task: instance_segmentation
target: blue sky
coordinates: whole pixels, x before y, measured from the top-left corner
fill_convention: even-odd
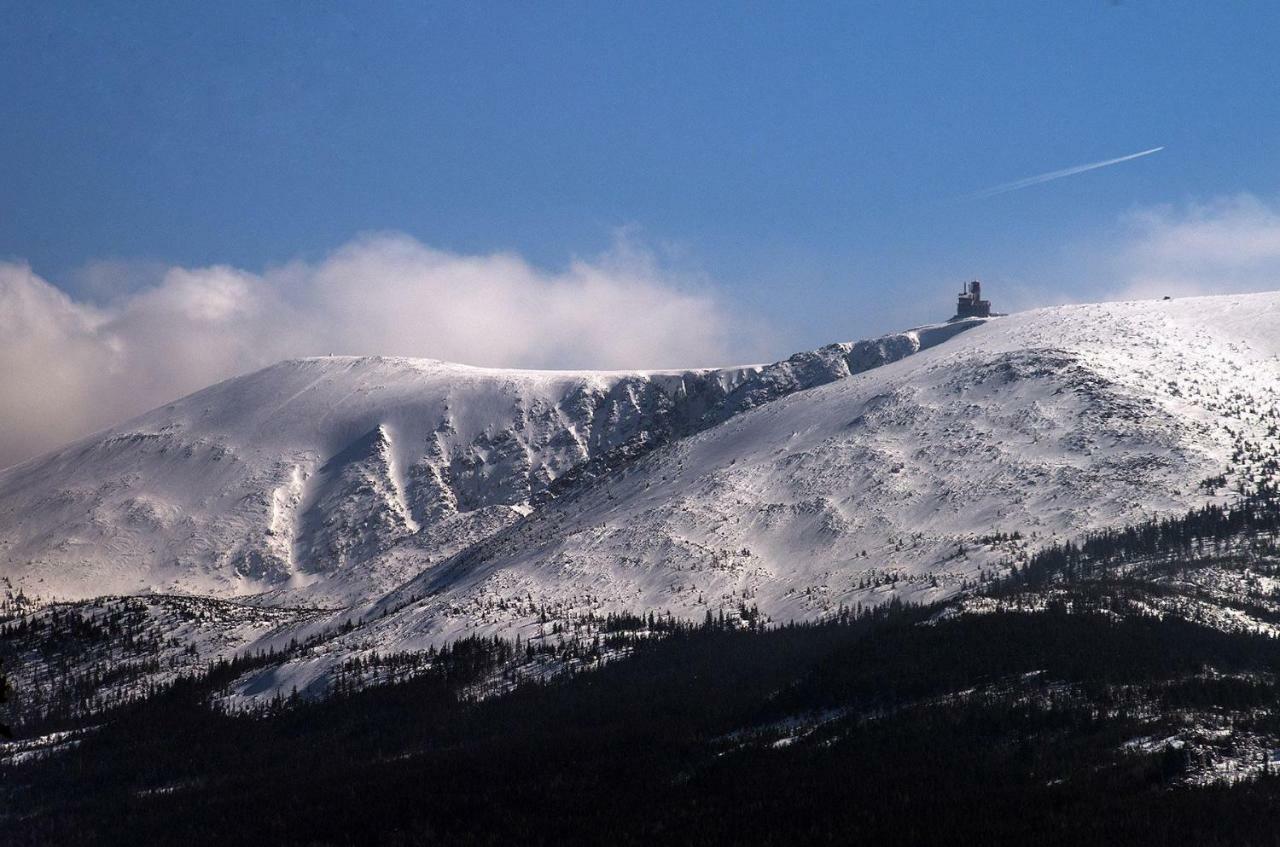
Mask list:
[[[1056,4],[870,3],[722,5],[709,3],[369,4],[126,4],[24,4],[10,11],[0,45],[3,208],[0,254],[23,258],[57,281],[87,261],[106,256],[255,267],[325,252],[361,231],[398,229],[435,246],[469,252],[512,249],[547,267],[605,248],[615,227],[633,226],[658,249],[672,248],[751,304],[830,337],[839,314],[812,318],[811,305],[857,312],[859,296],[880,285],[908,288],[925,297],[969,274],[1020,278],[1044,272],[1042,255],[1093,230],[1106,230],[1129,206],[1269,188],[1279,157],[1280,107],[1274,63],[1280,52],[1280,7],[1268,4],[1078,2]],[[1169,149],[1150,159],[997,198],[947,202],[988,185],[1158,145]]]
[[[553,278],[581,259],[605,267],[622,251],[647,255],[648,272],[679,290],[707,291],[752,341],[723,348],[771,355],[944,317],[963,278],[983,277],[998,306],[1095,299],[1126,290],[1135,226],[1173,228],[1210,217],[1247,193],[1251,220],[1270,217],[1280,156],[1280,5],[1203,2],[815,3],[114,3],[0,3],[0,257],[21,264],[90,309],[157,285],[166,269],[224,265],[256,274],[292,261],[319,263],[366,232],[396,232],[456,257],[511,253]],[[986,187],[1161,145],[1167,149],[1145,158],[996,196],[972,197]]]

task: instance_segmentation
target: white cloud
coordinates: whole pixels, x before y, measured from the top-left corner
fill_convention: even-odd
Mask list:
[[[0,468],[228,377],[289,357],[330,353],[422,356],[489,366],[576,368],[656,368],[712,365],[759,358],[767,339],[762,324],[742,321],[704,280],[683,278],[664,269],[647,253],[621,241],[612,253],[593,261],[577,260],[561,273],[545,272],[510,254],[466,256],[432,249],[404,235],[385,235],[354,240],[317,264],[294,263],[259,274],[227,267],[143,269],[150,286],[131,292],[119,280],[128,263],[107,265],[113,296],[104,307],[73,299],[20,264],[0,263]]]
[[[1059,304],[1239,293],[1280,290],[1280,202],[1268,201],[1248,193],[1199,202],[1139,207],[1111,221],[1107,227],[1079,235],[1056,249],[1036,249],[1015,273],[984,278],[998,307],[1014,311]]]
[[[1124,220],[1124,238],[1111,259],[1113,278],[1120,280],[1118,295],[1132,299],[1273,290],[1280,287],[1280,210],[1251,195],[1240,195],[1182,207],[1164,206],[1137,211]]]

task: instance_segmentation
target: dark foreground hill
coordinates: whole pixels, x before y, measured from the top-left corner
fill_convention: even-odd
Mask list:
[[[598,654],[622,656],[595,670],[519,685],[504,695],[476,700],[477,692],[512,679],[509,668],[536,663],[539,648],[483,638],[464,641],[437,657],[427,674],[316,703],[279,702],[261,716],[211,712],[206,697],[240,669],[225,667],[111,716],[57,755],[3,769],[3,824],[8,844],[346,844],[803,843],[1272,844],[1280,780],[1271,774],[1280,731],[1280,642],[1264,629],[1193,620],[1193,589],[1177,590],[1207,575],[1245,571],[1263,580],[1278,566],[1272,539],[1280,515],[1271,499],[1256,498],[1232,511],[1210,509],[1045,552],[1013,579],[949,608],[846,609],[827,623],[763,629],[750,616],[695,625],[637,617],[611,618],[590,641],[559,647],[585,663]],[[1238,614],[1261,621],[1267,609],[1241,599]]]

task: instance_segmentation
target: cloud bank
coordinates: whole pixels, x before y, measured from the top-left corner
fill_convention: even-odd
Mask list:
[[[1280,201],[1267,200],[1251,194],[1237,194],[1206,201],[1138,207],[1112,220],[1105,228],[1067,241],[1052,250],[1040,250],[1018,274],[995,278],[990,288],[998,306],[1011,311],[1075,303],[1280,291]]]
[[[0,467],[5,467],[230,376],[292,357],[329,354],[422,356],[487,366],[547,368],[670,368],[724,364],[760,358],[767,341],[763,325],[742,322],[704,281],[682,279],[660,267],[650,254],[621,242],[611,253],[592,261],[574,261],[565,272],[545,272],[510,254],[462,255],[432,249],[405,235],[384,235],[355,240],[316,264],[295,263],[257,274],[227,266],[161,268],[114,263],[92,267],[86,275],[95,291],[119,291],[105,306],[74,299],[20,263],[0,263]],[[147,281],[140,290],[131,273]]]
[[[332,354],[425,356],[480,365],[545,368],[674,368],[766,360],[780,353],[766,324],[746,320],[704,279],[683,277],[623,240],[607,255],[554,272],[537,269],[515,254],[461,255],[430,248],[405,235],[359,238],[316,263],[294,263],[259,273],[223,266],[191,268],[102,261],[84,269],[76,282],[89,298],[71,297],[20,263],[0,263],[0,467],[7,466],[231,376],[295,356]],[[1195,204],[1140,209],[1124,217],[1110,236],[1068,247],[1040,276],[1062,283],[1002,281],[998,304],[1007,308],[1029,308],[1051,302],[1151,298],[1280,289],[1280,206],[1248,194]]]
[[[1252,195],[1244,194],[1181,207],[1163,206],[1139,210],[1125,218],[1121,240],[1111,259],[1112,278],[1121,280],[1117,296],[1128,299],[1234,293],[1280,289],[1280,209]]]

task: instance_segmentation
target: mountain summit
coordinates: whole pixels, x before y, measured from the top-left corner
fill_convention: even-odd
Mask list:
[[[1218,501],[1235,486],[1276,472],[1261,459],[1276,447],[1280,394],[1280,293],[1047,308],[1000,318],[972,318],[803,353],[770,365],[667,372],[547,372],[482,369],[421,359],[323,358],[291,361],[226,381],[39,459],[0,472],[0,577],[27,602],[80,601],[103,595],[195,596],[257,612],[226,612],[236,636],[203,636],[197,652],[206,657],[332,631],[336,621],[367,620],[361,644],[396,649],[426,646],[473,632],[512,633],[585,614],[662,610],[687,619],[750,606],[770,620],[819,618],[844,605],[942,599],[1002,572],[1051,541]],[[313,675],[357,648],[337,638]]]

